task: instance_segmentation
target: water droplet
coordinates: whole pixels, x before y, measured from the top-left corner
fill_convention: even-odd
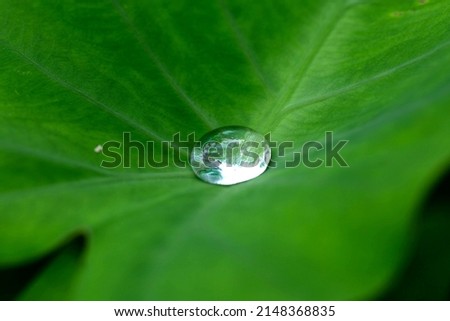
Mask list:
[[[195,174],[204,181],[212,184],[225,185],[231,185],[250,180],[257,177],[263,173],[266,169],[270,160],[271,152],[269,145],[263,135],[249,128],[240,126],[229,126],[216,129],[203,136],[200,140],[201,145],[193,148],[190,157],[191,166]]]

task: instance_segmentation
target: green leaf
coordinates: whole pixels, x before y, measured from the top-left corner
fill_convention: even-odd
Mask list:
[[[450,81],[450,3],[445,0],[414,0],[230,1],[74,1],[54,2],[41,0],[16,2],[0,1],[0,48],[0,266],[10,268],[39,258],[80,236],[87,240],[80,259],[78,251],[63,250],[25,290],[22,298],[32,299],[60,284],[47,298],[119,300],[162,299],[342,300],[373,298],[386,289],[407,256],[413,237],[412,230],[418,207],[434,182],[447,167],[450,156],[450,128],[448,124]],[[273,141],[293,141],[297,147],[308,141],[323,140],[326,131],[333,131],[335,140],[349,140],[341,154],[350,167],[330,166],[285,168],[279,165],[252,181],[229,187],[208,185],[196,179],[190,169],[171,165],[167,168],[138,168],[135,150],[133,168],[106,169],[99,166],[104,157],[93,148],[108,141],[121,140],[124,132],[131,132],[134,140],[157,142],[156,150],[176,133],[201,135],[218,126],[244,125],[263,133],[271,132]],[[275,153],[274,160],[283,160]]]
[[[421,215],[416,222],[417,228],[417,238],[415,243],[414,251],[404,266],[402,273],[399,278],[395,281],[382,297],[383,300],[410,300],[414,301],[423,300],[448,300],[450,295],[450,259],[448,245],[450,242],[450,236],[448,232],[450,228],[450,204],[447,200],[447,196],[450,185],[450,177],[448,172],[443,180],[438,183],[435,187],[425,205]]]

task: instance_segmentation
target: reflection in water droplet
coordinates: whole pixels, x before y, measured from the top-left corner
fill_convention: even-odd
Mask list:
[[[269,145],[262,135],[249,128],[238,126],[228,126],[216,129],[206,134],[200,139],[201,145],[193,148],[190,157],[191,166],[195,174],[204,181],[212,184],[225,185],[231,185],[253,179],[262,174],[266,169],[270,160],[271,154]]]

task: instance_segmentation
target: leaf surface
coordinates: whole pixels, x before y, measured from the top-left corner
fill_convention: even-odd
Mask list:
[[[448,124],[450,81],[450,3],[444,0],[416,1],[232,1],[66,1],[59,3],[43,1],[0,2],[0,65],[0,266],[8,267],[36,259],[81,235],[87,241],[80,260],[76,251],[63,251],[30,286],[24,297],[31,300],[52,289],[52,282],[68,282],[57,289],[68,289],[63,297],[71,299],[132,300],[202,300],[335,300],[372,298],[385,289],[408,254],[416,212],[433,182],[447,168],[450,155],[450,128]],[[132,168],[106,169],[98,166],[104,157],[93,148],[108,141],[121,140],[124,132],[131,132],[134,140],[156,142],[156,156],[163,140],[170,140],[177,131],[184,135],[195,132],[197,138],[212,129],[227,125],[245,125],[262,133],[271,132],[273,141],[293,141],[297,149],[308,140],[324,141],[325,131],[333,131],[335,140],[349,140],[341,154],[350,167],[333,166],[282,168],[272,168],[257,179],[230,187],[208,185],[197,180],[189,168],[170,167],[137,169],[136,154]],[[324,158],[323,150],[313,155]],[[275,153],[274,161],[284,160]],[[292,157],[293,149],[284,158]]]

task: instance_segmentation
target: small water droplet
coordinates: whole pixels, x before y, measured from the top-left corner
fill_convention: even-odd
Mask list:
[[[231,185],[250,180],[259,176],[265,171],[269,163],[271,155],[271,151],[269,145],[264,136],[249,128],[241,126],[229,126],[216,129],[203,136],[200,140],[201,146],[194,147],[190,156],[190,164],[195,174],[202,180],[211,184],[226,185]]]

